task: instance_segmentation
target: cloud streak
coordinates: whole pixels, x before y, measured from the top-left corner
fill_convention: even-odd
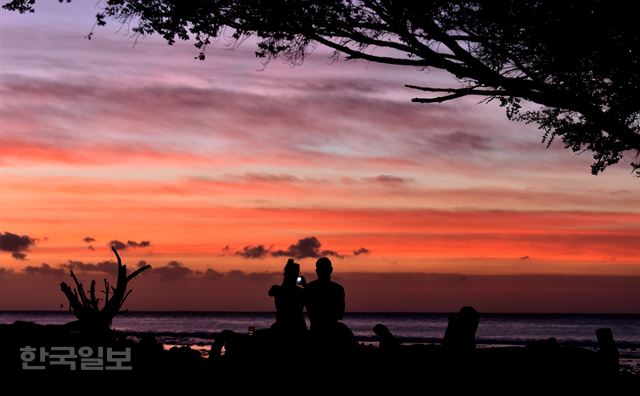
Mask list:
[[[444,134],[437,135],[431,138],[430,141],[437,150],[442,150],[448,152],[462,152],[471,153],[475,151],[487,151],[491,150],[491,138],[484,136],[468,132],[456,130],[456,131]]]
[[[235,255],[250,259],[261,259],[267,257],[271,253],[270,250],[272,248],[268,248],[263,245],[250,245],[246,246],[240,251],[235,252]]]
[[[43,263],[39,266],[28,266],[24,268],[24,273],[31,275],[54,276],[62,276],[67,272],[62,268],[55,268],[46,263]]]
[[[109,242],[109,246],[114,248],[117,250],[124,250],[130,248],[145,248],[150,246],[151,245],[150,241],[145,241],[137,242],[129,240],[125,243],[119,240],[113,240]]]
[[[486,152],[496,148],[508,153],[518,149],[519,145],[513,143],[514,137],[496,132],[495,120],[484,117],[478,107],[460,102],[455,105],[431,106],[417,106],[409,102],[347,93],[330,97],[307,89],[298,95],[280,96],[214,88],[172,85],[158,81],[153,84],[120,86],[93,78],[72,83],[13,75],[3,86],[3,94],[14,98],[9,109],[0,114],[6,121],[7,139],[13,146],[6,154],[20,155],[21,149],[35,161],[39,152],[33,141],[25,140],[23,130],[48,131],[39,142],[45,147],[56,148],[60,139],[65,141],[64,147],[111,146],[115,149],[123,137],[143,143],[138,145],[142,153],[165,153],[169,156],[186,152],[198,157],[204,149],[214,148],[217,155],[233,148],[237,151],[247,151],[257,157],[274,155],[305,158],[307,164],[321,165],[323,157],[355,163],[376,156],[398,161],[413,158],[418,164],[433,163],[434,158],[447,162],[455,155],[459,164],[472,163],[477,167],[495,166],[500,164],[475,161],[481,159],[486,160]],[[62,120],[92,127],[98,132],[88,137],[83,129],[54,135],[49,126]],[[35,97],[66,102],[72,107],[91,109],[92,119],[86,119],[77,112],[65,112],[63,107],[49,108],[48,101],[35,101]],[[201,131],[211,129],[215,130],[217,148],[212,147]],[[74,159],[71,155],[47,155],[41,157]],[[156,139],[148,139],[139,130],[152,131]],[[102,125],[115,125],[111,132],[105,131]],[[270,182],[256,174],[255,182]],[[465,132],[471,123],[477,132]],[[180,130],[183,139],[175,137],[174,130]],[[90,156],[86,161],[99,161],[100,157]],[[539,152],[544,153],[546,149],[540,144]],[[192,114],[187,123],[184,114]],[[315,132],[311,134],[300,132],[309,130]],[[468,116],[459,117],[463,110]],[[400,128],[403,134],[393,133]]]
[[[182,263],[174,260],[175,261],[171,261],[164,266],[157,267],[153,268],[150,274],[157,276],[163,280],[169,281],[173,281],[177,280],[182,279],[190,275],[194,274],[194,270],[186,266]]]
[[[269,248],[262,244],[256,245],[250,245],[244,246],[242,250],[236,251],[234,255],[249,259],[263,259],[269,257],[289,257],[298,259],[311,258],[318,258],[324,256],[329,256],[339,258],[349,257],[334,250],[326,249],[321,249],[322,245],[316,236],[312,236],[300,239],[295,243],[290,245],[287,249],[282,249],[274,250],[272,244]],[[354,255],[367,254],[369,251],[363,247],[354,252]]]
[[[276,250],[271,252],[272,257],[282,257],[284,256],[298,259],[311,258],[316,258],[324,256],[332,256],[340,258],[343,258],[344,256],[335,251],[326,249],[325,250],[321,250],[322,243],[314,236],[299,239],[295,244],[290,245],[286,250]]]
[[[35,246],[36,240],[32,238],[27,235],[20,235],[9,232],[0,233],[0,251],[10,252],[13,258],[17,260],[25,260],[27,255],[24,253],[29,251],[31,247]]]
[[[97,272],[113,274],[117,272],[117,263],[114,261],[103,261],[96,263],[88,263],[80,261],[73,260],[69,260],[67,264],[62,266],[70,270],[86,272]]]

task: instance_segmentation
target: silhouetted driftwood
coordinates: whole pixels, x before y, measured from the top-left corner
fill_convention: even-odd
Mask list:
[[[61,282],[60,285],[61,290],[69,301],[70,308],[78,320],[79,326],[84,330],[94,332],[100,332],[109,330],[113,319],[120,311],[124,303],[133,290],[127,289],[128,283],[144,271],[151,269],[151,265],[145,265],[138,268],[128,275],[126,265],[123,265],[120,257],[116,249],[112,246],[112,250],[116,256],[118,269],[116,287],[111,286],[106,278],[104,280],[104,288],[103,292],[105,296],[102,308],[98,305],[101,299],[96,297],[96,281],[92,279],[88,297],[82,283],[80,283],[71,269],[70,273],[76,287],[77,288],[73,289],[65,282]]]

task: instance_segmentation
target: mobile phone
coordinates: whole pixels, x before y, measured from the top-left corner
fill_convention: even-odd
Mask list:
[[[302,277],[300,276],[298,276],[296,282],[296,284],[301,284],[302,282]]]

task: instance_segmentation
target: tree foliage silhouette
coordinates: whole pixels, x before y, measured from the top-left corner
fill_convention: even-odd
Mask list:
[[[299,64],[318,42],[335,50],[335,56],[401,66],[442,69],[454,76],[459,83],[456,87],[407,86],[424,94],[412,100],[418,103],[438,103],[466,96],[479,96],[484,101],[496,100],[505,108],[508,119],[537,124],[544,132],[542,140],[549,146],[557,137],[574,152],[592,151],[594,159],[591,170],[594,175],[629,155],[634,173],[640,177],[640,31],[633,3],[598,0],[515,0],[443,1],[343,0],[339,1],[287,0],[106,0],[97,16],[97,25],[104,25],[108,18],[133,26],[132,31],[137,35],[160,34],[171,45],[177,40],[194,40],[199,52],[197,58],[204,59],[206,47],[228,30],[236,44],[253,35],[259,39],[256,55],[268,61],[280,57],[294,64]],[[35,0],[14,0],[3,7],[21,12],[33,11]]]

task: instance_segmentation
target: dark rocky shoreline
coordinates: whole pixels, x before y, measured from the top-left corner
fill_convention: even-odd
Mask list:
[[[319,348],[308,341],[295,342],[263,339],[241,335],[242,345],[222,356],[205,358],[197,351],[186,346],[165,350],[160,342],[149,335],[134,340],[122,332],[113,331],[100,335],[83,333],[72,325],[40,325],[28,322],[0,325],[0,370],[7,379],[31,383],[35,380],[39,385],[61,381],[117,381],[121,383],[139,384],[143,380],[149,387],[164,384],[183,384],[210,389],[220,387],[272,390],[295,393],[311,386],[320,389],[344,387],[368,391],[426,389],[430,388],[498,391],[523,390],[565,389],[570,390],[601,390],[611,394],[640,390],[640,376],[620,369],[606,351],[559,345],[553,339],[531,343],[526,346],[479,348],[456,350],[439,344],[383,346],[382,339],[379,347],[361,345],[353,349],[332,348],[326,345]],[[65,367],[52,367],[37,371],[22,370],[20,347],[58,346],[131,348],[131,371],[72,371]]]

